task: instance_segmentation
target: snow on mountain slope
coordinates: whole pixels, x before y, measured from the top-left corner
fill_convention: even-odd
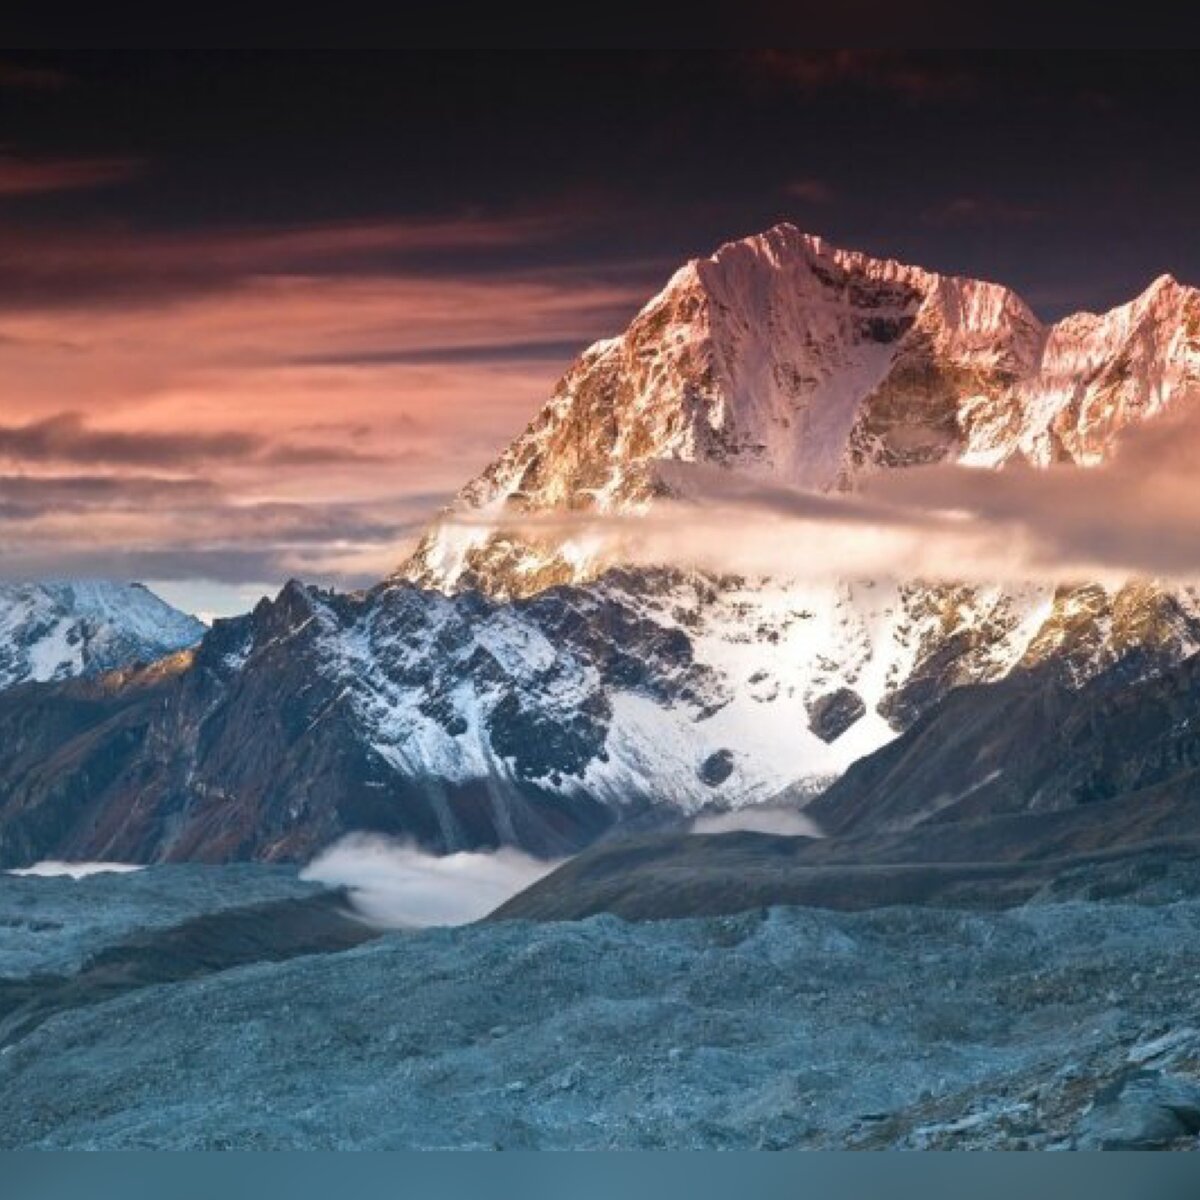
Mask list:
[[[683,266],[620,337],[595,344],[571,367],[531,426],[482,474],[464,488],[447,515],[430,529],[399,576],[444,591],[475,586],[498,596],[531,594],[547,585],[595,577],[607,564],[584,537],[534,538],[488,528],[489,517],[531,512],[640,512],[674,488],[659,467],[670,462],[704,463],[803,489],[853,488],[860,477],[884,469],[941,461],[996,467],[1016,457],[1040,466],[1067,461],[1089,466],[1105,456],[1122,427],[1164,410],[1187,386],[1200,384],[1200,292],[1164,276],[1133,301],[1102,315],[1078,314],[1046,327],[1013,292],[996,284],[946,276],[848,251],[783,225]]]
[[[0,584],[0,688],[31,681],[42,682],[101,672],[137,661],[149,661],[198,642],[206,629],[198,620],[173,608],[140,584],[83,580],[56,582]]]
[[[942,460],[993,468],[1009,462],[1094,464],[1106,457],[1123,427],[1161,412],[1200,379],[1200,293],[1164,275],[1134,300],[1103,315],[1081,314],[1044,326],[1016,294],[998,284],[950,277],[840,249],[784,224],[683,266],[619,337],[592,346],[566,374],[546,407],[490,468],[464,488],[446,518],[434,524],[398,577],[447,592],[474,587],[499,598],[534,595],[548,586],[596,579],[611,563],[585,533],[537,534],[489,527],[490,518],[519,513],[646,513],[661,497],[688,500],[686,477],[665,468],[673,462],[702,463],[749,477],[816,492],[855,488],[864,475]],[[1130,674],[1166,666],[1200,646],[1195,593],[1136,582],[1117,589],[1094,586],[1001,588],[849,583],[709,580],[712,597],[698,617],[688,591],[637,601],[688,630],[695,660],[709,667],[725,698],[698,730],[676,711],[639,696],[615,698],[606,762],[590,771],[588,786],[604,792],[608,777],[678,780],[700,800],[695,764],[710,743],[716,770],[742,773],[725,791],[736,803],[761,798],[784,779],[807,789],[882,744],[957,684],[997,679],[1014,669],[1051,663],[1061,678],[1078,685],[1124,659]]]
[[[1114,629],[1139,625],[1145,670],[1171,664],[1200,648],[1200,595],[1163,593],[1149,586],[1004,589],[857,583],[826,585],[710,578],[695,573],[616,571],[585,587],[555,588],[529,601],[496,604],[471,595],[443,599],[398,584],[384,590],[349,628],[325,609],[322,674],[333,673],[372,746],[396,771],[407,777],[535,783],[551,793],[597,800],[616,813],[641,801],[687,812],[763,802],[787,791],[806,796],[906,728],[953,686],[997,680],[1015,670],[1048,669],[1075,686],[1114,666],[1126,651]]]
[[[470,591],[447,596],[395,581],[359,595],[340,595],[294,583],[244,617],[218,622],[193,653],[142,668],[0,698],[0,832],[0,864],[17,865],[46,858],[145,861],[255,857],[303,860],[348,831],[369,830],[412,839],[439,853],[508,844],[551,858],[581,848],[616,823],[658,824],[699,812],[811,795],[852,763],[909,726],[954,687],[1038,668],[1073,685],[1132,658],[1113,630],[1138,629],[1137,675],[1177,661],[1200,646],[1200,600],[1143,587],[1022,590],[849,584],[821,588],[680,573],[613,570],[594,583],[550,588],[529,599],[498,601]]]

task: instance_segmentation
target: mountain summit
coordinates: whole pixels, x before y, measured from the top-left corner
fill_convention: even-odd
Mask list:
[[[564,374],[548,404],[499,458],[465,487],[399,572],[399,577],[447,592],[471,586],[498,596],[528,595],[555,583],[584,581],[608,566],[569,541],[537,545],[489,527],[487,518],[559,511],[617,513],[639,512],[673,489],[660,467],[673,462],[707,464],[810,491],[848,488],[873,471],[946,461],[993,468],[1018,457],[1038,467],[1066,461],[1089,466],[1103,459],[1124,426],[1165,410],[1185,386],[1200,382],[1200,292],[1164,275],[1133,301],[1101,315],[1080,313],[1046,326],[1013,291],[998,284],[944,275],[846,250],[783,224],[684,265],[617,338],[595,344]]]

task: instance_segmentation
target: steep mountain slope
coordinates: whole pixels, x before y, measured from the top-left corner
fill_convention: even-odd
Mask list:
[[[826,837],[776,837],[754,833],[699,838],[668,831],[590,848],[503,905],[497,917],[567,921],[607,912],[631,919],[690,917],[785,904],[854,909],[903,904],[1003,907],[1042,898],[1107,898],[1132,894],[1193,895],[1200,880],[1200,655],[1131,685],[1118,667],[1078,689],[1038,671],[952,691],[899,738],[855,764],[805,811]]]
[[[673,573],[613,572],[591,586],[553,588],[525,601],[497,602],[471,592],[452,597],[391,583],[360,596],[341,596],[294,584],[244,618],[217,623],[199,647],[147,667],[59,685],[29,685],[0,694],[0,863],[13,864],[48,856],[136,860],[270,858],[301,859],[348,830],[369,829],[411,837],[438,851],[512,843],[547,856],[577,850],[617,822],[656,826],[709,806],[729,807],[810,793],[916,719],[956,684],[1035,672],[1072,686],[1106,668],[1148,672],[1176,660],[1200,639],[1200,616],[1164,593],[1126,588],[1117,593],[1030,593],[1016,610],[1002,591],[845,586],[829,621],[800,586],[767,588]],[[1113,657],[1112,612],[1142,612],[1141,661]]]
[[[1127,838],[1172,832],[1179,824],[1170,814],[1180,805],[1194,806],[1200,795],[1200,655],[1131,685],[1104,675],[1078,691],[1038,677],[953,692],[921,718],[905,735],[858,763],[813,804],[813,814],[831,833],[875,833],[977,821],[1015,814],[1087,810],[1118,799],[1124,802],[1117,828]],[[1107,835],[1096,830],[1097,845]]]
[[[139,661],[148,662],[200,641],[206,628],[201,622],[165,603],[142,585],[100,581],[65,581],[61,582],[0,584],[0,688],[30,681],[48,681],[98,673]]]
[[[996,284],[951,277],[833,247],[784,224],[685,265],[618,338],[593,345],[564,376],[547,406],[494,464],[464,488],[448,514],[430,530],[399,574],[440,591],[474,586],[499,596],[531,594],[550,583],[586,580],[607,566],[584,535],[535,539],[488,527],[501,516],[534,512],[639,512],[678,487],[661,467],[674,462],[707,464],[805,489],[845,487],[878,470],[946,460],[993,468],[1016,458],[1041,466],[1066,461],[1089,465],[1103,458],[1124,426],[1159,413],[1200,379],[1200,292],[1163,276],[1133,301],[1101,316],[1082,313],[1045,327],[1014,293]]]

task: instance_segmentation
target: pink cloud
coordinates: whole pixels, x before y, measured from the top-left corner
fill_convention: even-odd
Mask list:
[[[828,50],[762,50],[747,52],[742,58],[753,77],[807,91],[816,91],[851,86],[890,92],[914,101],[934,99],[968,90],[971,85],[970,76],[960,68],[933,57],[919,57],[903,51],[867,49],[832,49]]]
[[[0,197],[7,197],[93,188],[123,182],[139,173],[141,166],[136,160],[123,158],[86,158],[30,159],[0,154]]]
[[[831,203],[835,197],[835,192],[831,185],[825,181],[817,178],[806,178],[789,181],[783,189],[787,195],[807,203],[820,204]]]
[[[926,222],[933,225],[1027,225],[1041,220],[1045,214],[1036,206],[1016,203],[992,197],[980,196],[959,196],[924,213]]]
[[[218,235],[104,239],[91,232],[56,247],[27,243],[0,229],[0,254],[14,249],[25,268],[44,248],[64,271],[132,276],[182,268],[194,258],[223,262],[201,286],[172,289],[167,303],[66,291],[0,306],[0,536],[6,548],[3,573],[102,571],[175,579],[184,571],[228,581],[281,579],[286,572],[360,583],[368,571],[380,575],[402,557],[416,529],[544,404],[575,348],[620,329],[643,299],[640,290],[560,269],[445,276],[398,268],[387,274],[367,272],[377,249],[442,241],[456,247],[521,239],[517,228],[467,220],[433,228],[381,223]]]
[[[72,79],[65,73],[55,68],[39,65],[0,60],[0,88],[17,91],[36,92],[60,91],[71,85]]]

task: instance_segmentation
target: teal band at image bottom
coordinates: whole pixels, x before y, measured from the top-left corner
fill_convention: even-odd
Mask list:
[[[1200,1195],[1200,1157],[1185,1155],[1117,1154],[768,1154],[704,1152],[659,1153],[276,1153],[135,1153],[17,1153],[0,1156],[0,1196],[5,1200],[198,1200],[373,1200],[377,1197],[401,1200],[666,1200],[793,1200],[810,1197],[814,1200],[1031,1200],[1043,1196],[1060,1200],[1196,1200]]]

